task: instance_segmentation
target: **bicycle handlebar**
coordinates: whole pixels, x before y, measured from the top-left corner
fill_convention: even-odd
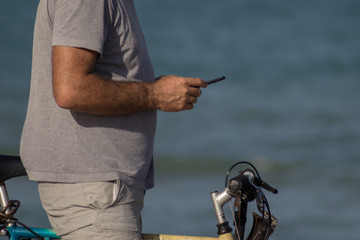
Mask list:
[[[246,219],[247,204],[252,201],[256,200],[258,210],[262,214],[262,218],[253,212],[254,220],[253,229],[258,229],[258,231],[252,231],[247,239],[267,239],[273,231],[276,225],[276,218],[271,215],[269,205],[262,189],[263,188],[275,194],[279,192],[277,189],[271,186],[261,179],[255,168],[251,165],[254,168],[255,172],[250,169],[241,170],[238,175],[227,182],[227,185],[222,192],[215,191],[210,193],[214,209],[218,223],[218,233],[219,235],[231,232],[232,231],[227,221],[222,207],[233,198],[235,198],[239,200],[241,208],[241,213],[238,214],[243,216],[236,225],[242,231],[244,230]],[[243,240],[243,231],[238,238]]]

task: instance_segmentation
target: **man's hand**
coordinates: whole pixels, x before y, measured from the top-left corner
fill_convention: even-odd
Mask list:
[[[162,77],[152,84],[152,96],[155,103],[156,109],[169,112],[175,112],[192,109],[198,98],[202,93],[199,87],[206,87],[207,85],[205,81],[198,78],[187,78],[170,75],[168,76],[164,76]]]

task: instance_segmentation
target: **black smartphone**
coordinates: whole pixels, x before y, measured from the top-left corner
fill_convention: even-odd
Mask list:
[[[226,77],[224,76],[219,77],[208,81],[207,82],[208,85],[224,80]]]

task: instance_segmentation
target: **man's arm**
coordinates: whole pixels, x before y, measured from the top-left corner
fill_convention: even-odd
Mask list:
[[[93,67],[99,55],[97,52],[85,49],[62,46],[54,46],[52,49],[53,92],[56,103],[63,108],[87,113],[103,115],[112,115],[129,114],[141,111],[154,109],[173,112],[192,109],[201,93],[200,87],[206,87],[206,82],[198,78],[187,78],[172,76],[165,76],[153,83],[139,82],[118,82],[103,78],[97,75],[93,71]]]

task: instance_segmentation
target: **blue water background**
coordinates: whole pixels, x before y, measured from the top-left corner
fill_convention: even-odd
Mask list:
[[[344,239],[351,240],[360,239],[359,201],[360,193],[360,0],[267,0],[218,1],[210,0],[137,0],[136,5],[157,75],[168,74],[199,77],[209,79],[222,75],[227,75],[226,81],[207,87],[192,111],[177,113],[159,113],[155,152],[157,172],[156,188],[147,192],[147,199],[144,211],[144,231],[165,233],[216,236],[216,227],[209,196],[210,191],[221,190],[226,172],[232,163],[241,160],[248,160],[256,165],[263,177],[279,189],[278,196],[267,193],[272,211],[278,219],[278,227],[271,239],[285,240],[310,239]],[[31,66],[31,51],[33,24],[38,0],[1,0],[0,7],[0,148],[1,153],[17,154],[27,103]],[[25,200],[19,214],[22,220],[32,225],[48,225],[38,201],[35,184],[26,182],[26,178],[9,181],[11,197]]]

